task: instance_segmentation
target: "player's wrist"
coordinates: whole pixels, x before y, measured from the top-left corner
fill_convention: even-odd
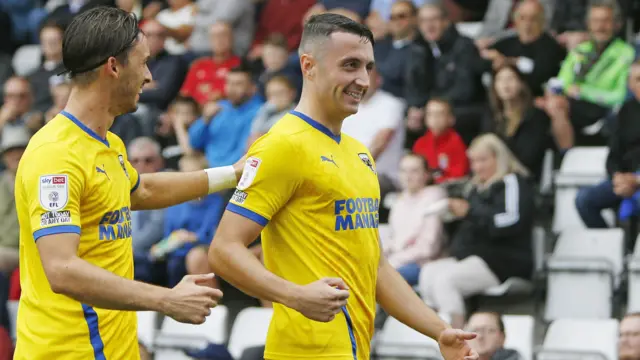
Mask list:
[[[231,165],[227,166],[213,168],[209,168],[204,170],[207,175],[208,179],[208,193],[211,194],[223,190],[233,188],[237,185],[236,169]]]

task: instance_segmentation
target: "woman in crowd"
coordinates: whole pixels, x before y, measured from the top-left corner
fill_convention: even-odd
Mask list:
[[[498,285],[510,277],[530,278],[533,267],[531,240],[534,212],[533,188],[527,179],[528,172],[498,137],[492,134],[486,134],[474,139],[468,152],[474,176],[471,181],[473,187],[466,199],[449,198],[449,212],[462,220],[452,239],[448,257],[428,263],[422,268],[419,279],[419,289],[421,294],[429,304],[441,312],[451,316],[453,326],[460,328],[464,325],[465,306],[464,299]]]
[[[390,262],[400,273],[410,285],[417,285],[421,267],[427,262],[438,258],[441,253],[444,237],[442,221],[438,215],[425,213],[431,205],[446,199],[446,193],[441,187],[432,185],[433,181],[426,161],[422,156],[415,154],[407,154],[401,160],[399,177],[403,191],[392,206],[389,219],[390,233],[390,238],[382,239],[384,253]]]
[[[491,110],[485,118],[483,126],[484,132],[490,132],[499,136],[507,145],[516,157],[530,172],[534,179],[540,178],[545,150],[551,146],[550,127],[550,121],[545,112],[534,106],[531,92],[527,85],[521,72],[514,66],[509,64],[498,68],[494,75],[490,93]]]

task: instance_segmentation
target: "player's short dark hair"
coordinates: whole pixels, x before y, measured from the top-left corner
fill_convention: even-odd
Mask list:
[[[93,81],[92,71],[107,62],[110,57],[115,57],[121,63],[126,65],[129,52],[135,44],[140,33],[137,18],[132,14],[118,8],[99,6],[75,16],[65,31],[63,41],[63,64],[70,77],[75,80],[87,83]]]
[[[305,52],[308,45],[313,42],[326,40],[334,33],[341,32],[353,34],[365,39],[373,45],[375,45],[373,34],[367,26],[357,22],[345,16],[332,13],[325,13],[313,16],[305,23],[302,35],[299,51],[300,53]]]

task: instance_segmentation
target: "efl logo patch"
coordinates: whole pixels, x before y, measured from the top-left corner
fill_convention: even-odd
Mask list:
[[[62,209],[67,205],[68,199],[68,179],[67,175],[61,175],[48,175],[40,176],[39,197],[41,206],[46,210],[51,211],[57,211]]]
[[[236,190],[233,195],[231,200],[236,203],[239,204],[243,204],[246,199],[248,195],[246,192],[240,190]]]
[[[41,216],[41,226],[45,226],[65,224],[71,223],[71,215],[69,210],[65,210],[61,211],[54,211],[43,213]]]
[[[241,179],[240,180],[237,187],[238,190],[244,190],[248,188],[253,182],[255,178],[261,163],[261,159],[254,157],[249,157],[246,161]]]

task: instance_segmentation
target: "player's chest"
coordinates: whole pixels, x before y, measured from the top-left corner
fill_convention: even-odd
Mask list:
[[[93,205],[97,204],[99,208],[125,206],[129,206],[130,202],[130,190],[131,186],[130,175],[125,164],[124,155],[114,150],[109,150],[96,153],[92,159],[87,161],[85,195],[86,202]]]
[[[310,162],[315,163],[308,179],[312,185],[329,199],[370,198],[375,199],[379,199],[379,184],[374,164],[368,153],[339,147],[322,151],[318,150],[311,157]]]

